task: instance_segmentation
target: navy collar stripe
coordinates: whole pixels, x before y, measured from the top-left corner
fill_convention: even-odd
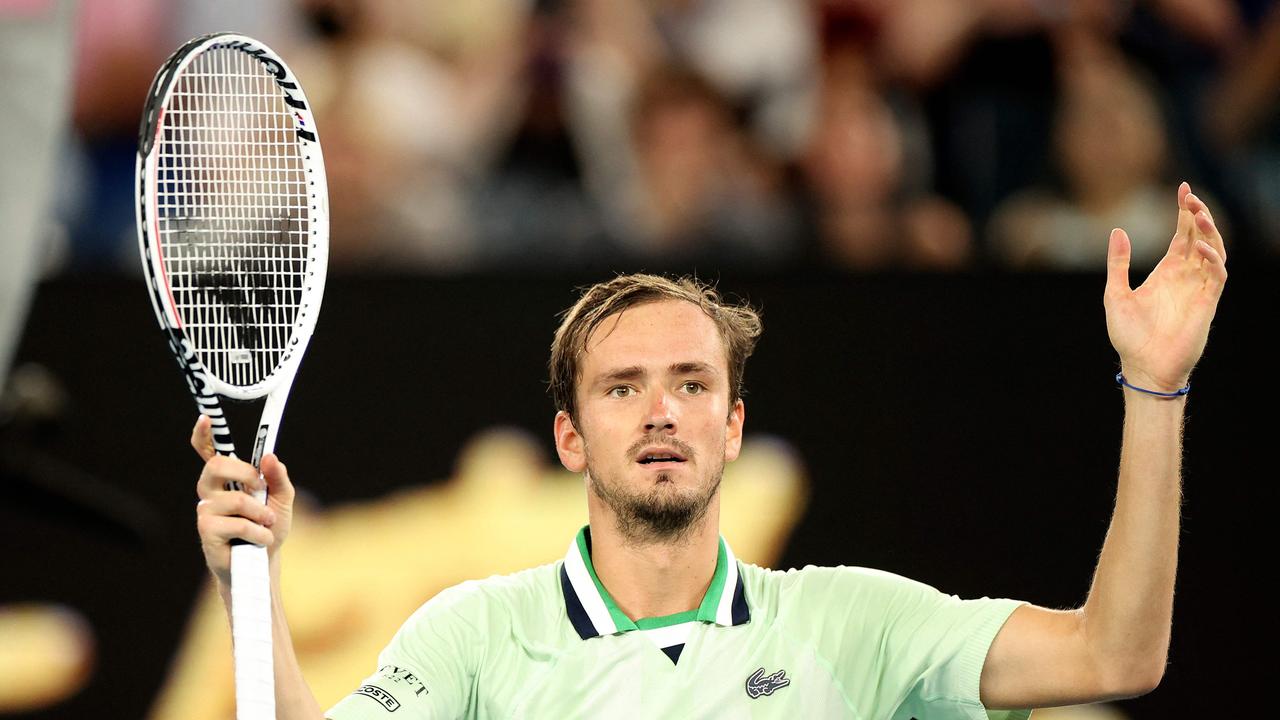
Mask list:
[[[739,570],[737,581],[733,592],[732,613],[732,625],[735,626],[747,623],[750,619],[750,613],[745,593],[744,583],[741,580],[741,573]]]
[[[591,565],[589,528],[583,528],[570,544],[566,557],[560,568],[560,583],[564,597],[566,614],[575,631],[583,640],[637,629],[634,623],[621,614],[604,588],[597,585]],[[703,607],[699,609],[699,621],[724,626],[737,626],[750,622],[750,610],[738,562],[722,537],[715,575],[724,577],[722,587],[717,579],[707,591],[715,597],[704,598]]]
[[[567,615],[574,628],[583,640],[598,636],[594,626],[573,589],[572,583],[566,568],[562,565],[560,569],[560,578],[565,601]]]

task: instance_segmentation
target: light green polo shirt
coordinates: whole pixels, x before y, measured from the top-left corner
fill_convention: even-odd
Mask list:
[[[1030,712],[985,711],[979,699],[979,677],[991,641],[1019,602],[993,599],[962,600],[893,574],[866,569],[809,567],[782,572],[738,562],[722,538],[714,577],[699,609],[661,618],[631,619],[621,612],[596,577],[591,561],[589,527],[575,537],[563,561],[510,575],[463,583],[440,593],[412,615],[379,657],[378,670],[326,714],[334,720],[406,720],[423,718],[849,718],[857,720],[1023,720]]]

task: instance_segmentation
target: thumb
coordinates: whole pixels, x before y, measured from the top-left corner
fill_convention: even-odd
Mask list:
[[[294,489],[288,475],[287,468],[274,453],[263,456],[260,466],[260,470],[266,482],[268,494],[284,505],[291,506],[294,496]]]
[[[1131,251],[1131,244],[1129,238],[1123,229],[1115,228],[1110,235],[1108,249],[1106,295],[1114,296],[1131,291],[1129,283],[1129,270]]]

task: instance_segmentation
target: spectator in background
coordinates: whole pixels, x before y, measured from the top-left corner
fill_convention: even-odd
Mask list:
[[[937,190],[961,204],[976,225],[986,227],[995,208],[1011,194],[1036,182],[1048,171],[1054,151],[1048,141],[1054,120],[1061,49],[1084,31],[1124,49],[1129,59],[1152,75],[1163,90],[1163,123],[1174,141],[1166,151],[1183,171],[1212,182],[1217,176],[1218,155],[1205,152],[1195,112],[1203,102],[1218,56],[1237,46],[1242,29],[1241,10],[1269,0],[1073,0],[1069,3],[1029,0],[819,0],[825,16],[858,16],[870,30],[872,49],[884,76],[912,89],[928,112],[937,166]]]
[[[1163,163],[1185,169],[1234,203],[1223,214],[1239,218],[1242,241],[1280,239],[1280,138],[1275,91],[1280,88],[1280,12],[1270,0],[81,0],[78,20],[75,133],[61,164],[57,214],[68,228],[68,265],[78,270],[136,270],[132,190],[133,160],[142,94],[166,52],[190,36],[231,25],[274,45],[302,77],[316,107],[332,188],[333,262],[339,268],[455,272],[470,269],[615,267],[618,262],[773,266],[814,248],[813,260],[867,269],[970,266],[989,252],[1002,263],[1075,267],[1112,221],[1139,229]],[[1097,164],[1066,135],[1099,147],[1120,144],[1101,125],[1109,121],[1138,140]],[[1154,134],[1138,126],[1161,120],[1130,62],[1156,79],[1161,95],[1162,121]],[[788,184],[797,179],[812,207],[807,238]],[[1108,95],[1134,106],[1088,113]],[[1075,38],[1085,32],[1101,50],[1083,52]],[[1056,164],[1060,185],[1035,185]],[[1124,187],[1125,199],[1101,200],[1108,186]],[[975,248],[969,225],[995,247]],[[1073,234],[1074,241],[1045,240],[1044,233]]]
[[[1035,181],[1042,173],[1049,157],[1048,140],[1055,94],[1052,31],[1064,15],[1090,13],[1096,6],[1115,6],[1114,0],[1074,0],[1070,2],[1039,2],[1035,0],[900,0],[882,3],[862,2],[877,9],[874,54],[885,77],[913,92],[926,112],[936,170],[935,190],[959,204],[977,227],[984,227],[1001,198]]]
[[[573,0],[574,22],[567,55],[566,100],[568,120],[583,167],[585,185],[600,209],[608,233],[622,246],[624,254],[638,261],[678,264],[709,258],[719,264],[761,264],[791,256],[797,230],[778,169],[804,146],[814,95],[815,42],[808,4],[765,0]]]
[[[568,267],[607,270],[613,254],[596,207],[585,192],[581,162],[566,117],[565,86],[568,38],[572,31],[572,6],[561,0],[539,0],[523,37],[525,47],[520,82],[528,96],[511,138],[499,154],[496,163],[471,198],[472,213],[481,247],[480,266],[485,268],[560,269]]]
[[[832,48],[828,54],[817,121],[802,163],[818,246],[818,261],[843,268],[867,271],[895,267],[953,269],[967,265],[972,254],[972,233],[967,219],[955,205],[923,190],[928,164],[922,157],[927,142],[918,131],[913,142],[894,109],[878,91],[861,48],[853,44]]]
[[[138,267],[135,215],[134,175],[139,119],[151,79],[169,51],[156,38],[163,38],[169,10],[160,0],[82,0],[75,18],[75,75],[73,79],[72,122],[74,134],[68,139],[55,192],[57,213],[69,232],[72,244],[65,263],[76,271],[116,271]]]
[[[812,9],[808,3],[767,0],[563,0],[572,5],[574,16],[571,62],[574,120],[589,149],[594,141],[623,138],[629,101],[642,79],[663,65],[685,66],[709,82],[723,96],[745,124],[754,141],[779,160],[793,159],[802,149],[816,99],[818,56]]]
[[[794,217],[784,199],[780,175],[734,124],[729,107],[709,83],[687,69],[673,66],[659,68],[642,81],[635,99],[631,123],[633,149],[638,171],[626,206],[631,236],[627,250],[638,259],[673,264],[710,260],[723,265],[759,264],[784,258],[794,249],[795,236]]]
[[[646,0],[642,5],[647,7],[655,30],[666,49],[667,61],[692,67],[726,97],[741,118],[750,137],[771,156],[780,160],[793,158],[802,150],[814,108],[819,71],[811,8],[808,3],[771,0]]]
[[[258,34],[283,51],[296,33],[296,17],[290,6],[293,0],[221,0],[215,4],[153,0],[79,0],[74,3],[75,45],[73,132],[66,139],[59,165],[56,213],[70,240],[69,247],[55,249],[53,262],[77,271],[104,272],[135,272],[139,268],[135,222],[134,176],[139,122],[150,83],[167,55],[192,37],[230,28],[253,36]]]
[[[1258,9],[1256,27],[1248,38],[1236,47],[1237,51],[1201,111],[1215,150],[1225,159],[1223,178],[1226,196],[1238,199],[1240,216],[1245,232],[1239,234],[1259,239],[1262,251],[1274,258],[1280,255],[1280,107],[1276,100],[1280,95],[1280,3]]]
[[[1061,95],[1053,132],[1054,157],[1063,185],[1059,188],[1040,186],[1014,194],[998,208],[989,227],[991,251],[1001,263],[1015,267],[1037,267],[1061,269],[1097,269],[1105,267],[1109,230],[1123,225],[1132,241],[1132,262],[1135,267],[1152,267],[1162,257],[1169,240],[1167,189],[1161,186],[1167,147],[1164,123],[1152,90],[1115,49],[1095,37],[1080,36],[1063,46],[1061,57]]]
[[[417,271],[450,271],[468,267],[477,253],[467,197],[511,131],[512,121],[524,100],[518,84],[522,31],[527,19],[526,5],[498,0],[473,0],[461,6],[450,3],[381,3],[370,0],[307,0],[306,12],[321,39],[298,53],[292,64],[305,81],[322,135],[331,192],[331,255],[334,265],[381,267]]]

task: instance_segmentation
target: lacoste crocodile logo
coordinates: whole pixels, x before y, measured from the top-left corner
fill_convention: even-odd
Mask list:
[[[786,677],[785,670],[780,670],[772,674],[766,675],[763,667],[756,670],[746,681],[745,685],[746,693],[752,700],[764,695],[771,695],[776,691],[791,684],[790,679]]]

